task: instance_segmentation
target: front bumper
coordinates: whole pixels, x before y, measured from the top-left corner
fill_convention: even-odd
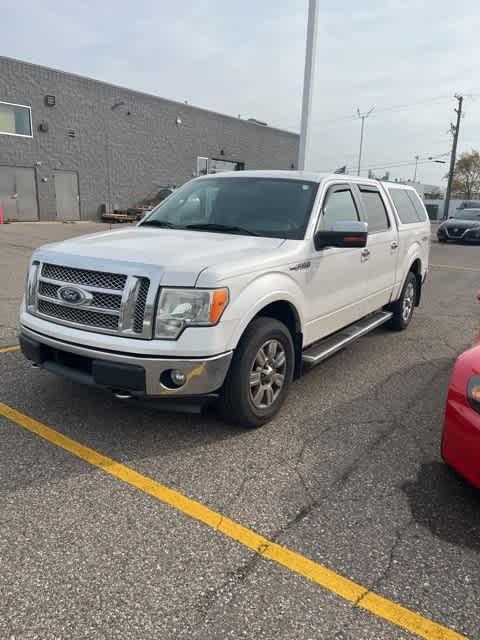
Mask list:
[[[451,235],[446,228],[439,228],[437,232],[437,238],[452,242],[465,243],[470,243],[475,244],[480,243],[480,236],[476,236],[480,229],[476,228],[472,229],[467,229],[458,235]]]
[[[480,415],[471,408],[466,397],[461,397],[450,390],[447,402],[443,429],[442,446],[442,456],[445,462],[453,468],[476,488],[480,488]]]
[[[59,340],[44,335],[22,326],[20,338],[21,349],[26,358],[43,368],[79,383],[119,391],[127,392],[134,396],[171,397],[199,397],[211,394],[219,390],[223,384],[229,368],[233,353],[232,351],[215,356],[203,358],[179,358],[126,354],[113,351],[104,351]],[[174,369],[185,373],[186,381],[180,388],[168,388],[163,381],[165,372]]]

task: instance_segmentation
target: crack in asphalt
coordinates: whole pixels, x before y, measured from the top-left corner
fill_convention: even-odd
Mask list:
[[[375,419],[354,423],[358,426],[373,424],[391,426],[376,437],[367,450],[362,452],[334,481],[327,489],[314,498],[311,488],[299,468],[302,463],[307,449],[333,428],[352,425],[352,421],[339,422],[334,420],[313,437],[301,437],[302,445],[295,457],[292,468],[305,493],[306,501],[298,510],[295,515],[269,537],[270,542],[278,544],[292,528],[302,521],[316,509],[320,508],[326,497],[339,487],[346,484],[352,476],[397,430],[402,429],[412,438],[416,440],[415,433],[402,423],[399,417],[407,408],[411,411],[423,396],[426,389],[451,366],[451,362],[441,358],[433,363],[435,371],[423,383],[416,393],[404,403],[396,413],[390,406],[388,410],[395,414],[388,420]],[[228,590],[227,602],[233,598],[237,587],[244,582],[255,569],[269,545],[267,542],[254,551],[251,558],[228,573],[227,578],[220,586],[208,592],[194,608],[199,611],[201,620],[206,621],[209,612],[222,594]],[[394,531],[394,539],[388,553],[385,566],[378,576],[352,605],[359,607],[364,598],[377,589],[388,577],[394,564],[396,553],[409,529],[415,522],[412,516]],[[379,406],[384,406],[385,388],[401,372],[395,371],[379,384],[374,390],[374,397]],[[231,505],[241,494],[248,481],[255,478],[250,468],[243,478],[233,498],[229,503]],[[303,419],[301,425],[302,429],[313,417]],[[225,518],[221,517],[216,528],[220,527]],[[284,459],[285,464],[291,466],[292,462]],[[431,364],[431,360],[426,361]]]
[[[365,590],[354,603],[354,606],[358,607],[365,598],[365,597],[371,593],[375,593],[380,584],[388,577],[393,565],[395,559],[395,555],[405,536],[410,528],[415,522],[412,516],[410,517],[405,524],[394,530],[394,540],[388,552],[387,563],[385,567],[378,577],[373,581],[369,589]]]
[[[339,484],[343,484],[354,471],[361,464],[361,460],[370,456],[375,448],[385,441],[400,425],[396,421],[391,423],[395,427],[379,436],[368,450],[367,454],[363,453],[327,490],[314,500],[301,474],[296,471],[309,499],[286,524],[269,537],[269,542],[263,544],[253,551],[253,556],[246,562],[229,571],[226,578],[221,585],[206,592],[197,603],[191,606],[198,612],[200,622],[205,622],[209,612],[217,602],[220,597],[229,589],[224,605],[234,597],[236,588],[243,583],[254,570],[266,551],[272,543],[276,543],[293,527],[304,519],[315,509],[321,506],[321,501]],[[394,549],[390,554],[386,570],[387,574],[393,561],[393,560]],[[367,589],[354,604],[355,606],[371,591]],[[214,529],[219,530],[225,518],[222,515]],[[302,450],[302,456],[298,456],[297,465],[299,464],[306,446]],[[393,545],[399,544],[398,538]]]

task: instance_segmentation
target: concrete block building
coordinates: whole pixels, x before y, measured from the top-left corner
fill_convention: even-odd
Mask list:
[[[180,184],[201,173],[235,169],[295,169],[299,139],[297,134],[266,126],[260,123],[233,117],[57,70],[0,56],[0,201],[6,218],[13,220],[95,220],[103,210],[123,209],[155,195],[163,186]]]

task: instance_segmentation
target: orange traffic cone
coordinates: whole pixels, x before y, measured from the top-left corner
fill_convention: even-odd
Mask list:
[[[4,214],[3,204],[2,204],[0,200],[0,224],[4,224],[5,223]]]

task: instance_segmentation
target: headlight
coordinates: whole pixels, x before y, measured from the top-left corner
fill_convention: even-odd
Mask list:
[[[38,261],[33,261],[30,267],[27,277],[25,303],[27,311],[32,311],[35,307],[37,288],[37,284],[39,272],[39,267],[40,265]]]
[[[477,412],[480,412],[480,376],[473,376],[468,380],[467,393],[467,397],[470,404]]]
[[[191,326],[211,326],[218,323],[229,301],[228,289],[224,288],[212,290],[192,289],[180,289],[166,288],[161,290],[156,316],[155,329],[155,337],[165,339],[177,339],[185,328]]]

